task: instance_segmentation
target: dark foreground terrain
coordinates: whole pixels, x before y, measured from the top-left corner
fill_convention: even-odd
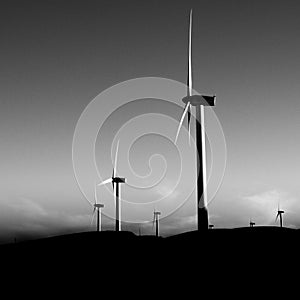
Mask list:
[[[174,236],[163,238],[157,238],[153,236],[137,236],[129,232],[116,232],[110,231],[98,232],[87,232],[27,241],[0,246],[1,272],[9,282],[17,285],[26,282],[26,286],[35,285],[45,285],[47,290],[54,290],[62,287],[76,295],[76,288],[99,287],[105,283],[125,283],[129,286],[153,286],[160,285],[173,291],[183,285],[192,287],[190,292],[195,292],[198,286],[215,285],[216,282],[235,286],[235,292],[239,281],[246,285],[248,290],[244,291],[245,295],[260,286],[266,289],[273,289],[286,278],[290,281],[298,273],[300,256],[300,230],[274,227],[254,227],[256,228],[214,229],[203,233],[189,232]],[[230,293],[220,287],[215,290],[211,289],[209,293]],[[272,279],[272,285],[267,287],[266,278]],[[111,292],[120,292],[117,287],[115,291],[110,289]]]
[[[129,259],[131,262],[153,260],[167,262],[175,259],[188,261],[193,258],[221,261],[241,257],[249,260],[267,258],[276,255],[292,257],[295,255],[300,256],[300,230],[275,227],[257,227],[251,228],[221,229],[210,230],[201,233],[194,231],[164,238],[152,236],[137,236],[130,232],[116,232],[112,231],[94,232],[86,232],[59,236],[4,245],[0,245],[0,253],[6,260],[22,263],[30,263],[34,264],[41,261],[45,264],[54,263],[61,261],[66,262],[88,263],[92,260],[106,263],[111,262],[126,263]]]

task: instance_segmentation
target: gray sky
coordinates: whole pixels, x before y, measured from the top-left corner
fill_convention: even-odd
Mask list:
[[[283,223],[288,226],[298,226],[300,206],[299,175],[299,154],[300,104],[299,100],[300,64],[300,4],[296,1],[163,1],[49,1],[2,1],[0,9],[0,34],[1,38],[0,57],[0,154],[0,233],[3,239],[11,239],[15,236],[35,235],[39,236],[88,229],[92,209],[81,193],[74,178],[72,163],[72,139],[76,124],[82,112],[92,99],[104,90],[120,82],[137,77],[150,76],[164,77],[182,82],[186,80],[187,26],[189,9],[194,8],[194,88],[198,91],[218,95],[217,105],[214,109],[222,125],[226,139],[228,154],[227,167],[222,186],[209,208],[212,222],[219,227],[247,226],[251,216],[257,224],[273,224],[278,202],[286,212]],[[182,209],[162,221],[163,234],[175,233],[194,228],[193,205],[192,199]],[[112,221],[104,218],[107,228],[112,228]],[[151,225],[145,225],[145,232],[151,232]],[[127,228],[138,230],[131,225]]]

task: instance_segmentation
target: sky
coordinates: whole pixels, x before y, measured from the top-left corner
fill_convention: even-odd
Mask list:
[[[90,230],[92,207],[80,189],[74,175],[72,159],[72,142],[77,122],[85,109],[100,93],[121,82],[140,77],[160,77],[186,83],[188,11],[193,7],[193,51],[194,89],[200,92],[217,95],[217,105],[213,110],[220,121],[226,141],[227,151],[226,170],[221,187],[209,205],[210,222],[219,227],[248,226],[250,218],[260,225],[274,225],[278,202],[285,212],[283,225],[298,228],[300,224],[299,158],[300,98],[299,84],[300,80],[300,4],[296,1],[146,1],[2,1],[0,6],[0,106],[0,240],[2,241]],[[137,142],[129,159],[134,171],[145,177],[151,168],[156,182],[164,170],[163,155],[167,164],[173,185],[175,180],[171,175],[176,173],[178,154],[169,139],[158,136],[146,136]],[[105,123],[97,138],[95,154],[98,169],[102,177],[111,176],[111,162],[103,163],[109,152],[102,153],[102,139],[105,135],[111,142],[110,127],[115,136],[131,108],[125,105],[111,114],[112,119],[98,118],[100,123]],[[167,235],[195,229],[195,198],[192,194],[184,205],[161,219],[161,234]],[[164,128],[176,132],[175,120],[170,127],[158,122],[171,121],[165,117],[161,120],[145,116],[138,126],[128,125],[127,137],[138,128]],[[98,191],[102,201],[113,206],[113,196],[110,187]],[[122,187],[122,195],[137,203],[141,197],[128,187]],[[172,109],[165,108],[164,113],[180,118],[180,108],[172,105]],[[114,220],[103,216],[104,229],[113,229]],[[153,234],[151,222],[139,226],[145,234]],[[138,232],[138,224],[127,223],[122,228]],[[168,194],[169,185],[165,183],[156,193],[163,195]],[[120,168],[129,180],[130,173],[120,158]],[[127,136],[124,132],[119,146],[124,149]],[[109,101],[103,105],[103,111],[113,107]],[[193,168],[194,157],[192,152],[188,164]],[[152,206],[147,212],[151,221],[153,212]],[[149,158],[158,151],[159,157],[153,157],[149,166]],[[150,109],[158,110],[154,100]],[[139,110],[135,108],[133,116],[139,116]],[[105,150],[115,152],[115,139],[114,146]],[[82,177],[89,178],[89,174],[82,173]],[[181,195],[172,194],[175,200]],[[165,209],[157,204],[156,209]]]

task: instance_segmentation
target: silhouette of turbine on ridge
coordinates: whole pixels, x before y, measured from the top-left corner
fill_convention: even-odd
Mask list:
[[[155,223],[155,225],[156,229],[155,227],[155,236],[158,237],[159,237],[159,217],[161,214],[161,212],[157,211],[154,210],[153,219],[153,227]]]
[[[112,183],[113,188],[115,195],[115,204],[116,208],[115,223],[115,231],[121,231],[121,216],[120,197],[120,188],[119,184],[124,183],[125,183],[125,178],[119,177],[117,177],[117,161],[118,155],[119,141],[118,141],[116,149],[114,164],[113,173],[112,172],[112,177],[98,184],[98,186],[104,185],[108,183]]]
[[[97,198],[97,187],[95,184],[94,193],[94,198],[95,202],[93,206],[94,206],[93,215],[91,224],[92,224],[94,219],[95,213],[97,210],[97,224],[96,226],[97,232],[101,231],[101,210],[104,206],[104,204],[98,203]]]
[[[196,136],[197,170],[197,214],[198,230],[208,230],[208,213],[206,205],[206,150],[205,143],[204,110],[204,106],[215,106],[216,96],[197,95],[193,95],[192,68],[192,10],[190,11],[189,26],[189,35],[188,58],[187,96],[182,99],[185,104],[185,108],[180,121],[175,140],[175,144],[176,144],[183,121],[187,113],[189,137],[189,144],[190,142],[190,132],[191,110],[191,106],[196,106]]]
[[[278,204],[278,209],[275,221],[277,221],[277,220],[279,216],[280,223],[280,227],[283,227],[283,223],[282,214],[284,214],[284,212],[282,209],[281,211]]]
[[[250,220],[249,224],[251,228],[254,227],[255,223],[256,222],[253,222],[250,218]]]

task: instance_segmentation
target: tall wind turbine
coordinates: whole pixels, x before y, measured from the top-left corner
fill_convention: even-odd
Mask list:
[[[190,131],[191,111],[191,107],[195,105],[196,111],[196,136],[197,170],[197,212],[198,230],[208,230],[208,215],[206,199],[207,198],[206,191],[206,152],[205,139],[204,106],[215,106],[216,96],[198,95],[193,95],[193,86],[192,55],[192,11],[191,9],[189,20],[189,33],[188,56],[187,96],[182,99],[185,104],[185,108],[182,115],[176,135],[175,142],[176,144],[185,116],[187,115],[188,128],[189,132],[189,142],[190,140]]]
[[[278,204],[278,208],[277,215],[275,220],[276,222],[279,216],[280,223],[280,227],[283,227],[283,223],[282,214],[284,214],[284,212],[282,209],[281,211]]]
[[[120,198],[120,188],[119,184],[124,183],[125,183],[125,178],[117,176],[117,161],[118,155],[119,141],[118,141],[116,149],[114,164],[113,173],[112,172],[112,177],[98,184],[98,186],[104,185],[110,183],[112,183],[113,188],[115,195],[115,205],[116,209],[115,222],[115,231],[121,231],[121,217]]]
[[[155,223],[156,231],[155,231],[156,233],[156,237],[159,237],[159,217],[161,214],[161,212],[157,211],[154,210],[153,221],[153,227]]]
[[[94,196],[95,200],[93,213],[92,224],[93,222],[95,212],[97,212],[97,232],[101,231],[101,210],[104,206],[104,204],[98,203],[97,198],[97,191],[96,186],[95,184]]]

